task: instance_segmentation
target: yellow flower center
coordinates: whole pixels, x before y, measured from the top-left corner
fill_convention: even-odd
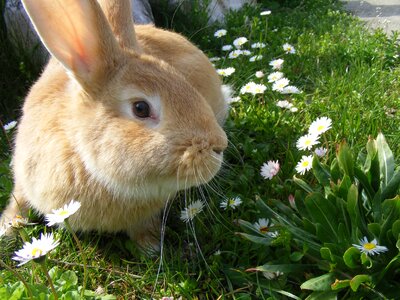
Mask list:
[[[32,257],[37,257],[42,256],[43,251],[42,250],[42,249],[37,248],[33,248],[31,253],[32,255]]]
[[[376,248],[376,245],[373,243],[366,243],[362,246],[367,250],[372,250]]]
[[[230,207],[231,206],[235,204],[235,200],[234,199],[230,199],[229,202]]]
[[[69,212],[67,210],[63,210],[59,212],[59,214],[60,216],[64,216],[68,214]]]
[[[304,161],[302,164],[303,167],[307,167],[309,164],[309,162],[308,161]]]
[[[263,226],[259,228],[259,231],[264,234],[268,232],[269,232],[270,228],[267,226]]]
[[[319,125],[317,128],[317,131],[322,131],[325,127],[323,125]]]

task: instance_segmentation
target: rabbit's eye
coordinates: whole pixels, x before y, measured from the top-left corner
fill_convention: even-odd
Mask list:
[[[151,116],[151,110],[149,104],[145,101],[137,101],[133,103],[133,107],[132,108],[133,112],[137,117],[142,118],[147,118]]]

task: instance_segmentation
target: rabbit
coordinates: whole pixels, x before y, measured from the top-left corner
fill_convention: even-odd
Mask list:
[[[12,162],[14,189],[8,205],[2,215],[0,224],[6,223],[16,215],[25,214],[31,208],[43,215],[68,203],[73,199],[81,203],[81,208],[69,218],[70,225],[75,231],[125,232],[142,247],[159,250],[160,213],[168,201],[181,190],[207,183],[217,174],[223,161],[223,153],[227,146],[227,137],[222,127],[228,111],[220,78],[205,55],[187,40],[178,34],[146,25],[134,27],[130,14],[130,1],[110,0],[24,0],[23,4],[42,41],[52,56],[38,81],[33,85],[26,98],[17,131]]]

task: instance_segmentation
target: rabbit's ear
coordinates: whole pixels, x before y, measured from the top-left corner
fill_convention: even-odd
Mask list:
[[[96,0],[23,0],[24,6],[42,41],[51,54],[56,58],[77,78],[79,82],[85,85],[90,86],[94,84],[101,84],[107,74],[114,68],[120,56],[120,48],[102,11]]]
[[[135,32],[132,14],[131,0],[97,0],[101,7],[108,20],[113,31],[121,47],[131,49],[137,52],[141,51],[138,45]]]

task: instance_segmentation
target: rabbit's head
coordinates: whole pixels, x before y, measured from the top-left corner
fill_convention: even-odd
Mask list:
[[[227,145],[226,135],[218,123],[210,106],[200,93],[189,84],[181,74],[168,64],[154,57],[141,53],[140,47],[122,47],[118,42],[99,4],[94,0],[23,0],[25,7],[43,42],[51,54],[65,69],[68,76],[62,86],[50,88],[46,95],[53,103],[59,101],[59,122],[63,124],[66,138],[82,161],[91,178],[99,182],[116,196],[127,198],[135,196],[141,199],[159,197],[164,194],[208,182],[219,171],[222,161],[223,152]]]

